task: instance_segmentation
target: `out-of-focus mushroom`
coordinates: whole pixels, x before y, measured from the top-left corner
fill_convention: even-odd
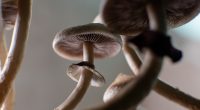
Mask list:
[[[130,82],[125,89],[122,90],[114,99],[115,100],[109,101],[109,102],[94,108],[90,109],[91,110],[125,110],[129,108],[133,105],[139,105],[139,104],[149,93],[154,86],[155,83],[160,71],[162,64],[163,56],[157,56],[152,50],[147,47],[145,52],[144,63],[140,69],[139,74],[136,79]],[[149,26],[150,30],[159,32],[166,33],[166,29],[164,7],[163,0],[147,0],[148,4],[147,4],[145,9],[147,10],[148,14]],[[119,6],[122,4],[115,4]],[[128,3],[131,3],[131,1],[129,0],[130,2]]]
[[[124,35],[132,35],[132,36],[137,34],[148,28],[148,17],[146,11],[146,0],[104,0],[104,5],[102,6],[102,10],[101,12],[103,20],[108,27],[108,28],[117,33]],[[182,25],[193,19],[195,16],[199,14],[200,10],[200,1],[198,0],[165,0],[165,5],[166,9],[165,10],[166,16],[166,20],[168,28],[175,27]]]
[[[2,70],[0,76],[0,97],[0,106],[2,106],[2,104],[4,101],[11,87],[13,82],[16,77],[18,70],[21,65],[22,60],[23,58],[23,54],[27,38],[28,31],[29,27],[31,12],[31,0],[19,0],[18,3],[18,10],[16,22],[16,25],[13,32],[14,32],[13,35],[11,42],[10,48],[4,65],[5,65]]]
[[[2,18],[6,29],[10,29],[14,27],[17,15],[18,9],[18,0],[2,0],[1,8],[2,14]]]
[[[76,64],[70,66],[67,72],[67,73],[73,80],[78,81],[78,85],[77,86],[72,93],[65,101],[64,103],[60,105],[57,109],[59,110],[66,109],[72,109],[76,106],[83,96],[87,89],[90,83],[91,83],[92,86],[102,86],[102,85],[105,81],[102,75],[96,71],[94,70],[94,66],[93,62],[94,58],[100,59],[108,57],[112,57],[119,53],[121,48],[121,44],[119,38],[119,36],[115,35],[109,31],[107,29],[104,25],[97,23],[90,23],[90,24],[74,27],[66,29],[58,33],[55,38],[53,42],[53,47],[56,53],[62,57],[69,60],[84,60],[80,63]]]

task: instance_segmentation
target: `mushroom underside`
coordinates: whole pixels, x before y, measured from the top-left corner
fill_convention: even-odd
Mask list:
[[[103,22],[108,26],[110,30],[114,31],[114,32],[126,35],[130,35],[134,33],[138,33],[148,28],[148,19],[146,11],[145,2],[142,0],[107,0],[107,2],[105,2],[104,7],[102,11],[102,14]],[[200,1],[198,0],[166,0],[166,18],[168,27],[176,27],[184,24],[188,22],[198,15],[200,11]]]
[[[89,41],[89,42],[93,43],[93,49],[95,58],[99,59],[108,57],[112,57],[119,53],[121,48],[121,46],[120,42],[112,38],[106,37],[108,36],[101,33],[81,33],[81,34],[70,36],[65,37],[61,38],[63,40],[59,40],[59,43],[58,43],[55,41],[53,45],[55,45],[54,48],[55,51],[61,56],[67,59],[80,60],[84,57],[82,57],[83,49],[83,44],[85,41]]]

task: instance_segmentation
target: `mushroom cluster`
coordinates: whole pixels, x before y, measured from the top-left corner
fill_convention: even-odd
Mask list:
[[[103,96],[104,104],[88,109],[91,110],[136,110],[142,101],[150,92],[153,89],[161,95],[191,110],[200,110],[200,100],[186,94],[185,93],[174,88],[162,81],[158,79],[159,74],[163,63],[163,59],[166,55],[174,62],[178,62],[182,57],[182,52],[172,46],[170,38],[166,33],[167,29],[177,27],[186,23],[193,19],[200,11],[200,0],[189,0],[185,1],[179,0],[104,0],[101,7],[100,13],[92,23],[65,29],[57,34],[53,42],[53,48],[57,54],[66,59],[71,60],[83,60],[79,63],[70,65],[67,71],[67,75],[74,80],[78,82],[77,86],[67,99],[60,106],[55,109],[60,110],[67,110],[74,109],[84,95],[89,84],[98,87],[102,86],[105,81],[104,77],[100,73],[96,71],[93,61],[96,58],[113,57],[120,51],[122,43],[122,50],[126,60],[133,74],[132,75],[120,74],[112,84],[108,88]],[[139,53],[136,51],[142,51]]]
[[[121,43],[118,36],[110,32],[104,25],[97,23],[92,23],[88,24],[74,27],[68,28],[57,33],[57,34],[54,39],[53,43],[53,47],[56,53],[62,57],[68,60],[83,60],[79,63],[70,65],[67,71],[67,75],[73,80],[77,82],[78,82],[77,86],[68,98],[58,107],[56,109],[60,110],[67,109],[65,110],[73,109],[78,103],[80,101],[89,85],[89,84],[93,86],[98,87],[102,86],[105,82],[104,78],[99,72],[95,70],[94,62],[94,58],[100,59],[112,57],[116,55],[120,52],[121,47]]]

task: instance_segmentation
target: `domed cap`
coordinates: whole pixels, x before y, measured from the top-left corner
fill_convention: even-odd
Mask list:
[[[103,97],[103,101],[106,102],[107,102],[115,97],[132,79],[133,81],[134,76],[130,75],[125,75],[127,74],[120,73],[112,83],[106,90]]]
[[[109,31],[108,30],[104,25],[97,23],[90,23],[90,24],[78,26],[66,29],[58,33],[55,38],[53,42],[53,47],[55,52],[62,57],[69,60],[78,60],[82,59],[83,55],[83,42],[88,41],[93,43],[93,47],[94,57],[97,58],[101,58],[112,57],[119,53],[121,48],[121,44],[120,37],[116,35],[115,35]]]
[[[94,69],[94,65],[89,65],[91,64],[84,62],[80,62],[82,63],[74,64],[73,64],[68,67],[67,74],[71,79],[77,82],[78,82],[78,81],[83,70],[83,69],[87,69],[93,73],[92,79],[90,84],[93,86],[98,87],[102,86],[105,82],[105,80],[103,76],[98,72]]]
[[[145,29],[148,28],[148,17],[146,11],[146,4],[145,0],[106,0],[102,8],[102,12],[101,12],[103,20],[110,30],[111,30],[117,33],[126,35],[130,35],[139,33]],[[165,0],[166,10],[166,15],[167,23],[168,27],[176,27],[184,24],[193,19],[200,11],[200,0]]]
[[[2,17],[5,23],[5,27],[8,29],[13,28],[15,24],[16,19],[17,15],[18,7],[17,1],[19,0],[2,0],[1,11],[2,9]]]

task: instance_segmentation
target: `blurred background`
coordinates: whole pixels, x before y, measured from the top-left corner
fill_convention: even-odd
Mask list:
[[[76,62],[66,60],[58,56],[52,49],[52,42],[56,33],[60,30],[64,29],[68,27],[75,26],[92,22],[95,17],[98,13],[100,0],[33,0],[33,6],[32,17],[28,41],[26,47],[23,63],[20,70],[14,85],[15,85],[16,95],[15,110],[52,110],[62,102],[64,101],[76,85],[77,84],[65,74],[67,67],[72,63],[78,63]],[[200,50],[199,52],[200,44],[200,15],[187,24],[178,28],[170,30],[169,33],[173,38],[173,45],[184,52],[183,60],[173,65],[170,60],[166,57],[160,78],[161,79],[169,84],[174,86],[185,92],[190,94],[195,97],[200,99],[200,72],[199,74],[200,68]],[[113,58],[102,60],[95,60],[96,69],[104,75],[106,79],[106,85],[101,88],[90,87],[86,95],[76,109],[78,110],[96,105],[102,103],[103,94],[106,89],[119,73],[132,74],[126,63],[123,54],[121,53]],[[148,110],[186,110],[186,109],[174,103],[167,100],[153,91],[143,102],[142,106]],[[11,37],[11,32],[6,32],[8,45]]]

